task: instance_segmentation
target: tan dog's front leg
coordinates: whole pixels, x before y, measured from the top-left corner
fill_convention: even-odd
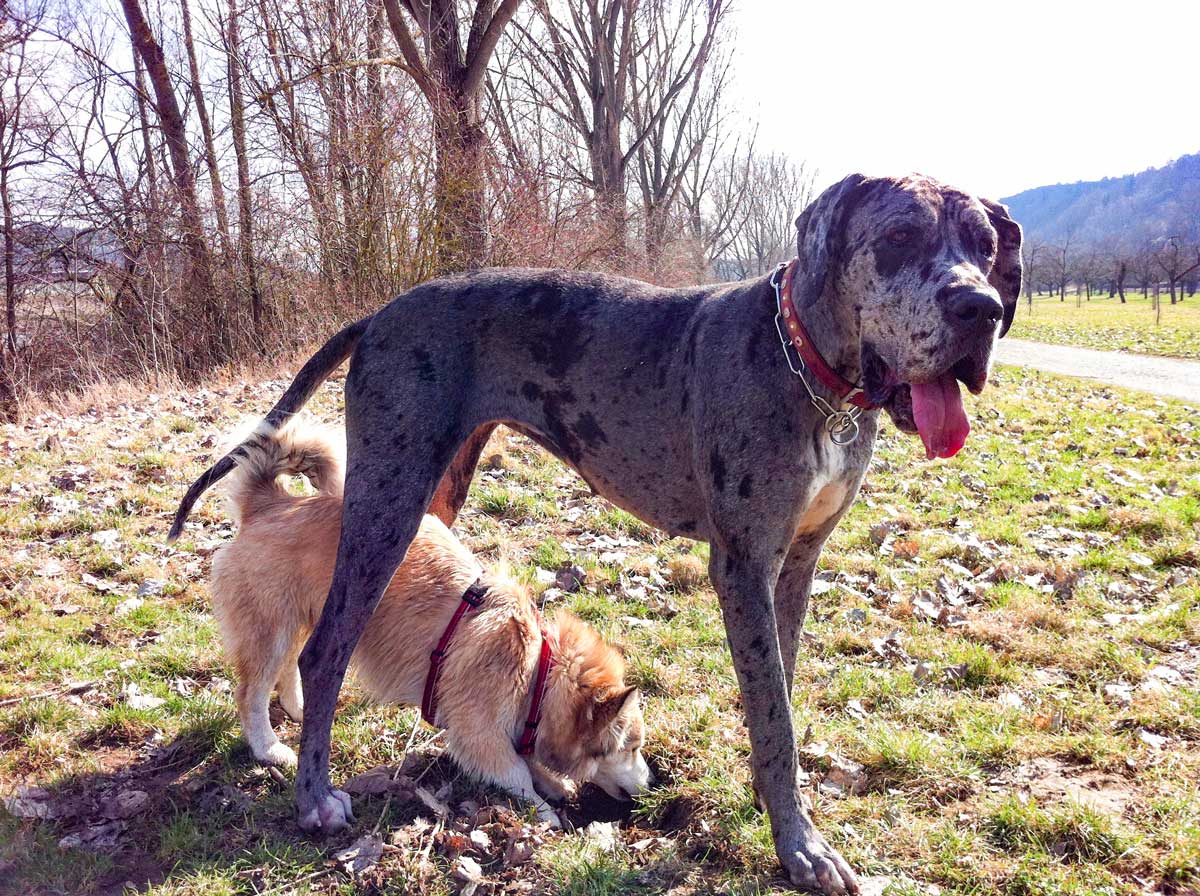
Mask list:
[[[484,741],[455,739],[453,726],[448,729],[447,745],[449,754],[465,769],[477,775],[486,782],[507,791],[535,808],[539,820],[547,823],[556,828],[562,828],[559,816],[535,788],[530,766],[505,739],[501,747],[490,739]]]
[[[537,791],[549,800],[557,802],[563,802],[575,799],[577,795],[577,788],[574,782],[567,778],[554,772],[535,760],[529,760],[528,765]]]

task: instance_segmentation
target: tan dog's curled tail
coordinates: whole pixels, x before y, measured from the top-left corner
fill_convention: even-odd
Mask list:
[[[243,440],[239,440],[242,447],[236,458],[236,466],[226,486],[230,515],[241,526],[269,503],[288,497],[289,493],[278,477],[286,475],[303,475],[321,495],[341,498],[343,489],[344,473],[344,440],[339,431],[298,418],[289,422],[279,429],[273,430],[260,424]]]

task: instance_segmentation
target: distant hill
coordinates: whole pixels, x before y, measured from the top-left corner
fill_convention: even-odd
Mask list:
[[[1077,245],[1107,243],[1118,240],[1133,242],[1175,234],[1183,227],[1190,228],[1192,238],[1200,239],[1200,153],[1182,157],[1164,167],[1130,175],[1097,181],[1037,187],[1004,199],[1016,220],[1022,224],[1029,239],[1044,243],[1058,243],[1070,236]]]

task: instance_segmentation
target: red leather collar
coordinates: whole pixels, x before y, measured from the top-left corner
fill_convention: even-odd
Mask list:
[[[835,371],[820,354],[803,325],[791,297],[791,284],[798,260],[794,258],[772,276],[772,284],[778,283],[778,296],[779,312],[791,343],[804,365],[820,383],[832,392],[841,401],[866,410],[874,410],[881,406],[871,403],[860,386],[851,383]]]
[[[437,699],[437,685],[445,657],[458,625],[467,613],[479,607],[489,590],[480,578],[467,589],[430,656],[430,663],[425,682],[421,707],[422,717],[428,723],[436,727]],[[553,662],[552,649],[539,613],[538,618],[541,635],[540,655],[528,713],[521,735],[516,746],[519,755],[528,756],[534,752],[549,670]]]

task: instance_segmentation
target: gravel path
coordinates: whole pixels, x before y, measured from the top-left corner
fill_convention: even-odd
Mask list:
[[[998,341],[997,362],[1059,374],[1094,379],[1108,384],[1152,393],[1160,396],[1178,399],[1200,406],[1200,362],[1045,344],[1036,342],[1008,338]]]

